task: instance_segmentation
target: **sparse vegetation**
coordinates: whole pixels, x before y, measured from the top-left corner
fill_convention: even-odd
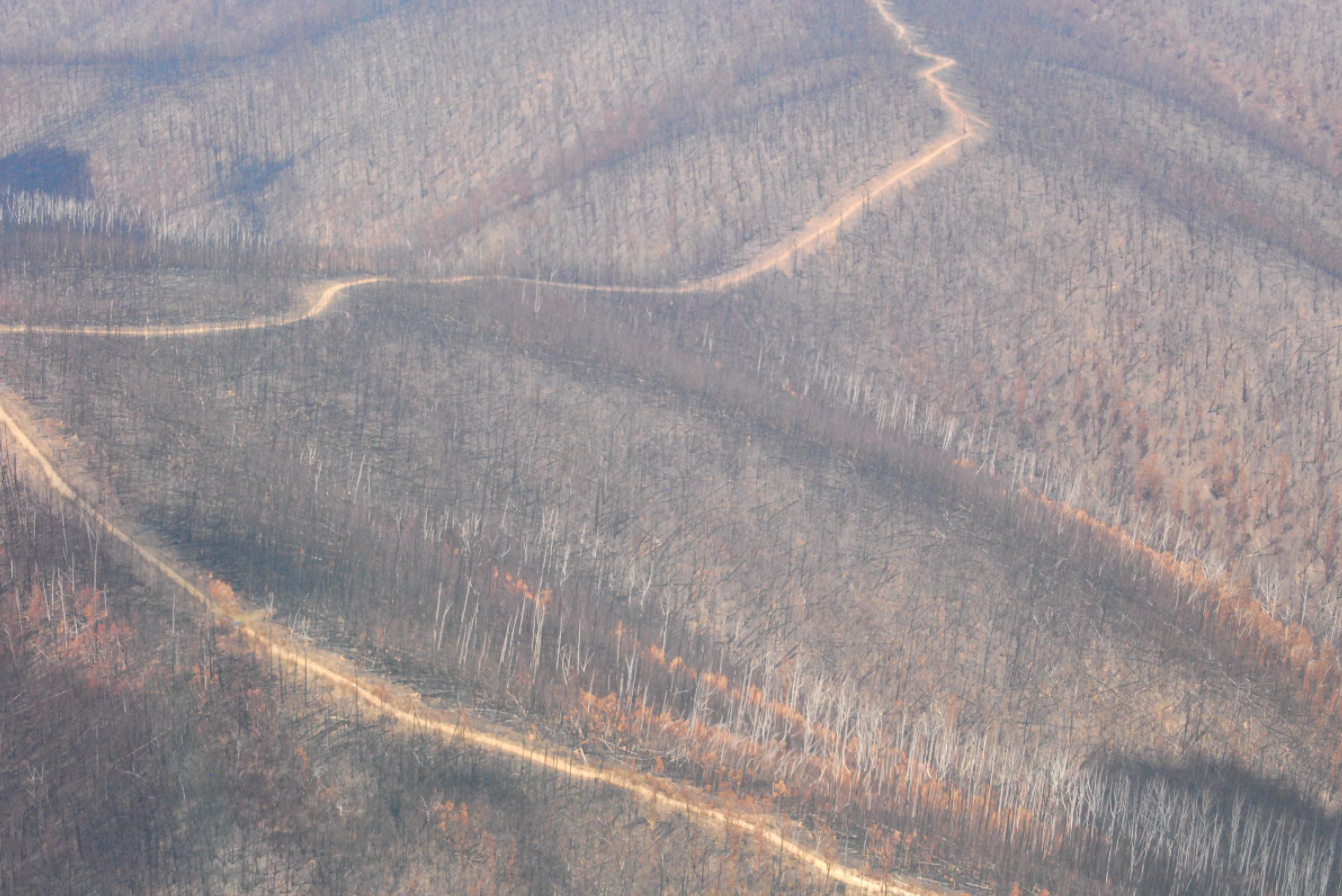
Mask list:
[[[1241,3],[1112,11],[977,0],[906,4],[907,39],[865,3],[674,2],[671,7],[526,2],[333,4],[238,18],[216,3],[161,22],[117,5],[28,14],[0,35],[0,76],[21,97],[0,132],[0,376],[37,443],[89,504],[54,503],[0,470],[6,558],[0,768],[7,797],[0,885],[17,894],[56,874],[71,893],[110,879],[123,891],[778,891],[894,888],[1000,894],[1334,894],[1342,883],[1342,498],[1333,428],[1342,229],[1328,126],[1329,41],[1255,67],[1260,16]],[[471,724],[610,772],[604,789],[551,767],[400,729],[265,647],[272,630],[326,658],[388,705],[466,712]],[[835,200],[949,139],[935,166],[850,215],[836,238],[790,255],[787,242]],[[223,620],[137,561],[128,543],[154,544]],[[769,249],[787,262],[721,288],[697,288]],[[636,795],[682,786],[694,811],[668,819]],[[929,82],[923,41],[953,55]],[[719,811],[742,820],[735,834],[703,821]],[[248,329],[170,328],[245,319]],[[1250,77],[1257,86],[1231,103],[1224,91]],[[109,538],[90,507],[130,534]]]

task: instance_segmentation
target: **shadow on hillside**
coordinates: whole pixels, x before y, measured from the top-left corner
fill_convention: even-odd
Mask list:
[[[88,169],[88,155],[84,152],[72,152],[62,147],[39,146],[14,152],[0,159],[0,191],[35,192],[65,198],[92,198],[92,189]]]

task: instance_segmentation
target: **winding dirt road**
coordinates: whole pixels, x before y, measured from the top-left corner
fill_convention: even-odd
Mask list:
[[[625,767],[579,762],[570,753],[487,729],[476,721],[427,707],[418,695],[384,679],[361,678],[339,654],[296,643],[288,630],[270,623],[260,611],[246,611],[216,599],[177,564],[95,508],[61,473],[27,417],[16,396],[0,397],[0,421],[44,483],[87,515],[142,561],[233,627],[259,651],[297,668],[362,702],[403,726],[514,759],[573,779],[617,787],[659,808],[680,813],[713,829],[731,829],[754,836],[823,878],[865,892],[898,896],[927,896],[931,890],[891,878],[876,878],[832,860],[787,832],[775,819],[721,809],[693,790]],[[592,286],[497,275],[472,275],[427,281],[436,285],[484,281],[544,284],[562,288],[652,294],[676,294],[725,290],[780,267],[802,254],[817,248],[871,201],[949,159],[958,146],[981,135],[987,125],[962,107],[940,75],[956,61],[921,48],[880,0],[866,0],[910,52],[933,63],[920,73],[949,115],[946,131],[911,158],[891,165],[874,178],[837,198],[793,235],[768,248],[743,265],[714,276],[657,287]],[[284,315],[202,324],[127,326],[87,325],[82,326],[0,325],[0,334],[54,334],[151,338],[204,336],[288,326],[320,316],[349,288],[381,282],[402,282],[390,277],[368,277],[316,284],[300,307]]]
[[[952,154],[961,144],[980,138],[988,125],[964,108],[939,75],[957,63],[954,59],[928,51],[913,41],[907,28],[892,15],[883,0],[866,0],[883,22],[912,54],[933,63],[918,74],[930,87],[949,118],[943,133],[911,158],[894,163],[873,178],[840,195],[793,234],[767,248],[745,264],[716,275],[662,286],[627,286],[569,283],[506,275],[465,275],[420,282],[445,285],[487,281],[542,285],[575,290],[663,295],[723,291],[780,268],[799,256],[815,251],[871,202],[899,186],[909,184],[913,178],[951,160]],[[260,316],[236,321],[173,325],[56,325],[0,324],[0,334],[50,334],[135,337],[201,336],[288,326],[319,316],[330,308],[339,294],[347,288],[398,279],[386,277],[370,277],[321,285],[313,290],[308,303],[282,316]]]

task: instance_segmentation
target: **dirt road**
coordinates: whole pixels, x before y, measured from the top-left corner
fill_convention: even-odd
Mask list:
[[[662,809],[681,813],[710,828],[737,830],[758,838],[821,877],[860,891],[898,896],[926,896],[933,891],[891,878],[876,878],[832,860],[789,833],[773,819],[725,810],[691,789],[628,768],[577,761],[571,753],[490,730],[464,715],[456,717],[425,706],[419,696],[386,680],[360,677],[339,654],[296,644],[288,631],[267,621],[261,612],[242,610],[220,602],[163,553],[100,512],[73,487],[51,459],[53,455],[14,396],[0,397],[0,421],[39,480],[79,508],[145,564],[230,624],[259,651],[291,664],[403,725],[527,763],[573,779],[616,787]],[[551,283],[558,287],[658,294],[724,290],[781,267],[802,253],[814,250],[869,202],[949,158],[957,146],[980,135],[985,125],[961,106],[939,75],[956,62],[918,46],[880,0],[869,0],[882,21],[911,52],[933,63],[921,73],[949,114],[947,131],[911,158],[892,165],[876,177],[841,196],[805,224],[795,235],[765,250],[744,265],[715,276],[658,287],[625,287]],[[59,334],[143,338],[198,337],[292,325],[322,315],[350,288],[394,279],[382,277],[366,277],[313,285],[298,309],[284,315],[205,324],[126,326],[84,326],[0,325],[0,334]],[[442,285],[486,280],[526,283],[549,283],[527,278],[483,275],[431,280]]]
[[[920,73],[947,113],[948,125],[941,135],[909,159],[896,162],[871,179],[842,194],[804,224],[800,230],[763,251],[744,264],[717,275],[661,286],[624,286],[566,283],[503,275],[466,275],[427,281],[446,285],[486,281],[544,285],[580,290],[664,295],[722,291],[784,266],[793,259],[822,247],[828,238],[836,236],[845,222],[860,214],[867,204],[952,158],[953,151],[962,144],[980,137],[987,125],[963,107],[939,74],[956,64],[955,60],[926,50],[911,39],[907,28],[892,15],[882,0],[867,0],[882,22],[911,53],[933,63]],[[97,325],[53,325],[0,324],[0,335],[28,333],[152,338],[214,335],[292,325],[325,313],[344,289],[394,279],[383,277],[368,278],[321,284],[311,289],[308,300],[296,310],[283,315],[204,324],[121,326]]]
[[[934,891],[892,878],[875,878],[831,859],[787,833],[774,819],[720,808],[692,789],[621,766],[592,764],[563,749],[490,730],[463,713],[455,716],[426,706],[419,695],[382,678],[358,675],[344,658],[335,653],[295,642],[289,629],[270,623],[262,611],[240,609],[217,600],[143,537],[132,534],[79,495],[50,459],[51,453],[40,437],[29,434],[33,426],[6,405],[15,400],[0,401],[0,422],[42,482],[70,502],[147,565],[204,606],[217,619],[232,624],[237,633],[261,652],[288,664],[358,700],[410,730],[434,733],[447,741],[510,757],[573,779],[616,787],[662,810],[679,812],[709,828],[739,831],[759,839],[825,878],[865,892],[898,896],[930,896]]]

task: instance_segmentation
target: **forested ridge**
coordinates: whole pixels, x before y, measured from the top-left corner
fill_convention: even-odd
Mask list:
[[[0,75],[21,99],[0,149],[0,375],[15,460],[0,479],[8,579],[2,763],[10,799],[0,878],[16,894],[57,879],[67,892],[174,890],[572,892],[1335,893],[1338,888],[1342,678],[1334,440],[1337,206],[1322,101],[1292,112],[1223,90],[1246,77],[1258,19],[1226,3],[1158,16],[995,4],[684,4],[688,29],[639,8],[596,1],[572,10],[547,4],[347,4],[233,19],[220,4],[159,21],[129,7],[71,4],[67,20],[28,11],[0,35]],[[1258,92],[1279,93],[1281,70],[1326,84],[1327,40],[1260,70]],[[152,165],[126,165],[150,139]]]

